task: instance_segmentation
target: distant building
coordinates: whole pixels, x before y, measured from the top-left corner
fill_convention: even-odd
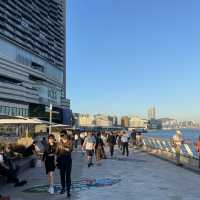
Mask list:
[[[156,108],[154,107],[152,107],[148,109],[148,119],[151,120],[155,120],[156,118]]]
[[[141,117],[133,116],[135,117],[130,117],[129,120],[129,127],[134,128],[147,128],[148,126],[148,120],[140,118]]]
[[[76,125],[79,126],[93,126],[94,118],[92,115],[88,114],[81,114],[77,115],[76,113]]]
[[[178,128],[178,123],[176,119],[164,118],[160,118],[162,119],[159,119],[161,123],[162,128],[165,129],[174,129]]]
[[[105,115],[99,114],[94,116],[95,122],[95,126],[106,127],[112,127],[113,125],[113,119],[110,117]]]
[[[149,121],[149,129],[162,129],[162,124],[160,120],[153,119]]]
[[[116,116],[108,116],[109,121],[111,122],[112,126],[116,126],[114,127],[118,126],[118,117]]]
[[[123,116],[121,119],[121,126],[127,128],[129,127],[129,117],[127,116]]]

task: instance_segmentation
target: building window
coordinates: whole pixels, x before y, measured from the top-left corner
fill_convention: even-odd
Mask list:
[[[40,34],[39,35],[41,39],[46,39],[45,33],[41,31],[40,30]]]
[[[15,116],[17,115],[17,108],[13,107],[12,110],[12,115]]]
[[[20,108],[19,111],[20,116],[23,116],[23,108]]]
[[[29,28],[29,25],[28,20],[27,20],[24,18],[23,17],[21,23],[23,27],[28,28]]]

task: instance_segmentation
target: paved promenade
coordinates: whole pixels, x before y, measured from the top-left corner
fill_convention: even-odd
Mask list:
[[[100,166],[96,165],[89,169],[87,167],[83,157],[80,152],[75,152],[73,156],[74,159],[73,164],[73,190],[71,199],[84,200],[101,200],[105,199],[112,200],[188,200],[200,200],[200,175],[186,169],[178,167],[171,163],[138,151],[131,152],[131,156],[127,159],[121,156],[119,152],[115,153],[116,158],[112,159],[103,160]],[[8,185],[0,189],[0,193],[6,194],[10,194],[12,200],[27,200],[62,199],[67,199],[66,196],[57,194],[53,195],[50,195],[46,193],[28,193],[22,191],[28,189],[36,185],[42,185],[46,184],[46,178],[44,175],[44,170],[41,168],[36,168],[28,171],[23,174],[29,182],[30,183],[23,188],[15,188],[10,185]],[[58,174],[56,182],[59,183]]]

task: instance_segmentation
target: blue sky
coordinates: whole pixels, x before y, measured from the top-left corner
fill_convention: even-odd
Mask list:
[[[150,106],[156,106],[159,117],[174,117],[178,119],[189,119],[200,120],[200,11],[200,0],[86,0],[68,0],[67,33],[68,37],[67,52],[67,78],[67,94],[71,101],[71,107],[74,112],[93,113],[106,113],[119,115],[132,114],[140,115],[145,117],[147,110]]]

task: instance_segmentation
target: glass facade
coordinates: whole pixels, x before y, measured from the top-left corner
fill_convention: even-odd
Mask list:
[[[4,40],[0,39],[0,55],[1,55],[7,58],[12,61],[29,66],[40,71],[42,71],[48,75],[50,77],[62,83],[63,83],[63,71],[54,66],[46,61],[26,51],[21,48],[10,43]]]
[[[52,103],[61,104],[61,88],[60,90],[58,89],[45,86],[40,86],[42,85],[38,86],[39,96],[45,99],[49,99]]]
[[[48,60],[52,64],[62,68],[64,68],[65,62],[65,57],[64,59],[65,51],[65,0],[0,0],[0,33],[7,38],[21,45],[25,48]]]
[[[28,116],[28,108],[21,108],[8,106],[0,105],[0,115],[16,116]]]

